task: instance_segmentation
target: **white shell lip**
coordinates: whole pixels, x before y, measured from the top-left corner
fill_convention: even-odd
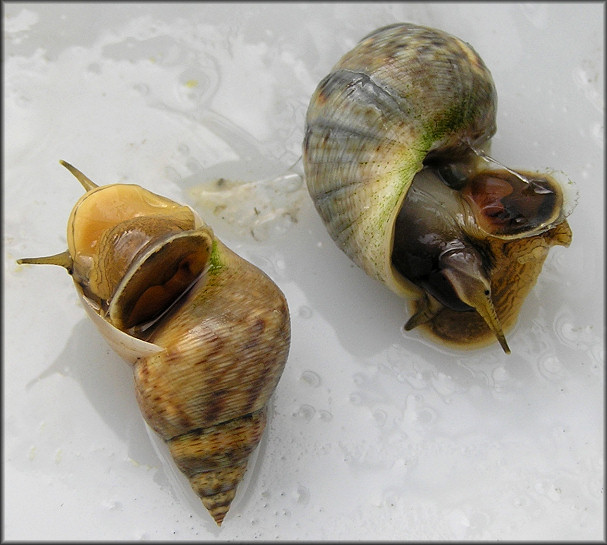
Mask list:
[[[104,319],[98,312],[98,307],[82,293],[80,287],[76,285],[79,296],[87,313],[106,341],[115,352],[126,361],[131,364],[135,364],[137,360],[162,352],[165,349],[158,345],[138,339],[118,329]]]

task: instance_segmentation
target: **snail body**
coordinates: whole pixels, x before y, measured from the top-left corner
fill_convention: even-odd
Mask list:
[[[50,257],[20,259],[20,263],[63,265],[72,276],[83,306],[111,347],[133,366],[136,399],[147,423],[164,439],[175,462],[218,525],[220,526],[246,470],[247,460],[259,442],[265,426],[268,401],[279,380],[289,352],[290,323],[287,303],[281,291],[262,271],[227,248],[189,207],[183,206],[136,185],[118,184],[98,187],[71,165],[63,163],[81,182],[87,191],[74,206],[68,224],[68,251]]]
[[[410,299],[413,313],[404,329],[420,326],[435,338],[458,348],[481,346],[497,338],[505,352],[509,352],[504,332],[514,325],[523,300],[535,282],[550,246],[570,244],[571,232],[565,217],[572,211],[565,191],[556,176],[493,167],[496,162],[485,153],[496,130],[497,93],[489,70],[470,45],[440,30],[404,23],[381,28],[371,33],[341,58],[313,93],[307,113],[303,152],[303,163],[308,190],[332,239],[359,267],[402,297]]]

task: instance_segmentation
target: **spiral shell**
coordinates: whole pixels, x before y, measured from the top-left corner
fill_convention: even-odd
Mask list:
[[[218,525],[220,526],[245,472],[249,456],[260,441],[265,426],[268,401],[278,383],[289,353],[290,325],[287,303],[281,291],[263,272],[228,249],[189,207],[181,205],[135,185],[117,184],[98,187],[71,165],[63,163],[81,182],[88,191],[74,206],[68,224],[68,251],[50,257],[21,259],[20,263],[64,265],[73,278],[84,307],[112,348],[133,366],[136,398],[145,420],[166,442],[172,457]]]
[[[512,328],[524,298],[539,274],[548,248],[554,244],[568,245],[572,236],[565,218],[570,211],[561,186],[553,176],[514,171],[508,168],[492,169],[494,162],[485,152],[496,129],[497,93],[489,70],[470,45],[440,30],[404,23],[381,28],[368,35],[340,59],[314,92],[307,112],[303,154],[306,183],[317,210],[334,242],[363,270],[401,296],[411,299],[413,314],[405,329],[422,325],[431,335],[450,345],[461,347],[480,346],[497,337],[505,351],[509,352],[503,331]]]

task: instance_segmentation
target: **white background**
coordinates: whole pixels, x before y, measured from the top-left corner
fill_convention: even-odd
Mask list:
[[[604,127],[603,122],[604,9],[602,4],[380,4],[111,4],[4,3],[4,379],[4,539],[436,539],[601,539],[604,533],[603,398]],[[512,168],[559,168],[578,184],[579,203],[569,221],[575,237],[570,248],[554,248],[509,340],[513,353],[506,357],[498,346],[474,352],[447,351],[400,329],[407,316],[404,302],[352,265],[330,240],[297,175],[280,178],[300,156],[306,107],[316,85],[343,53],[374,28],[397,21],[409,21],[441,28],[471,43],[492,71],[499,95],[498,128],[491,154]],[[271,421],[220,531],[148,433],[133,397],[131,371],[106,345],[83,312],[69,277],[58,267],[17,267],[17,257],[51,254],[66,249],[65,222],[82,189],[58,163],[60,158],[71,162],[99,184],[127,181],[198,207],[191,191],[221,176],[242,182],[277,177],[286,205],[259,201],[266,224],[246,225],[247,214],[233,211],[223,220],[210,209],[200,211],[226,244],[269,274],[286,294],[291,311],[293,339],[288,363],[271,404]]]

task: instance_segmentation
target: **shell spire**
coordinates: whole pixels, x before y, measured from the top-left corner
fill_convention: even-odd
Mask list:
[[[169,448],[175,462],[180,469],[188,478],[193,489],[218,525],[222,522],[236,493],[237,487],[243,478],[246,470],[248,458],[260,440],[266,421],[266,411],[265,407],[256,412],[221,425],[191,432],[168,441]]]

